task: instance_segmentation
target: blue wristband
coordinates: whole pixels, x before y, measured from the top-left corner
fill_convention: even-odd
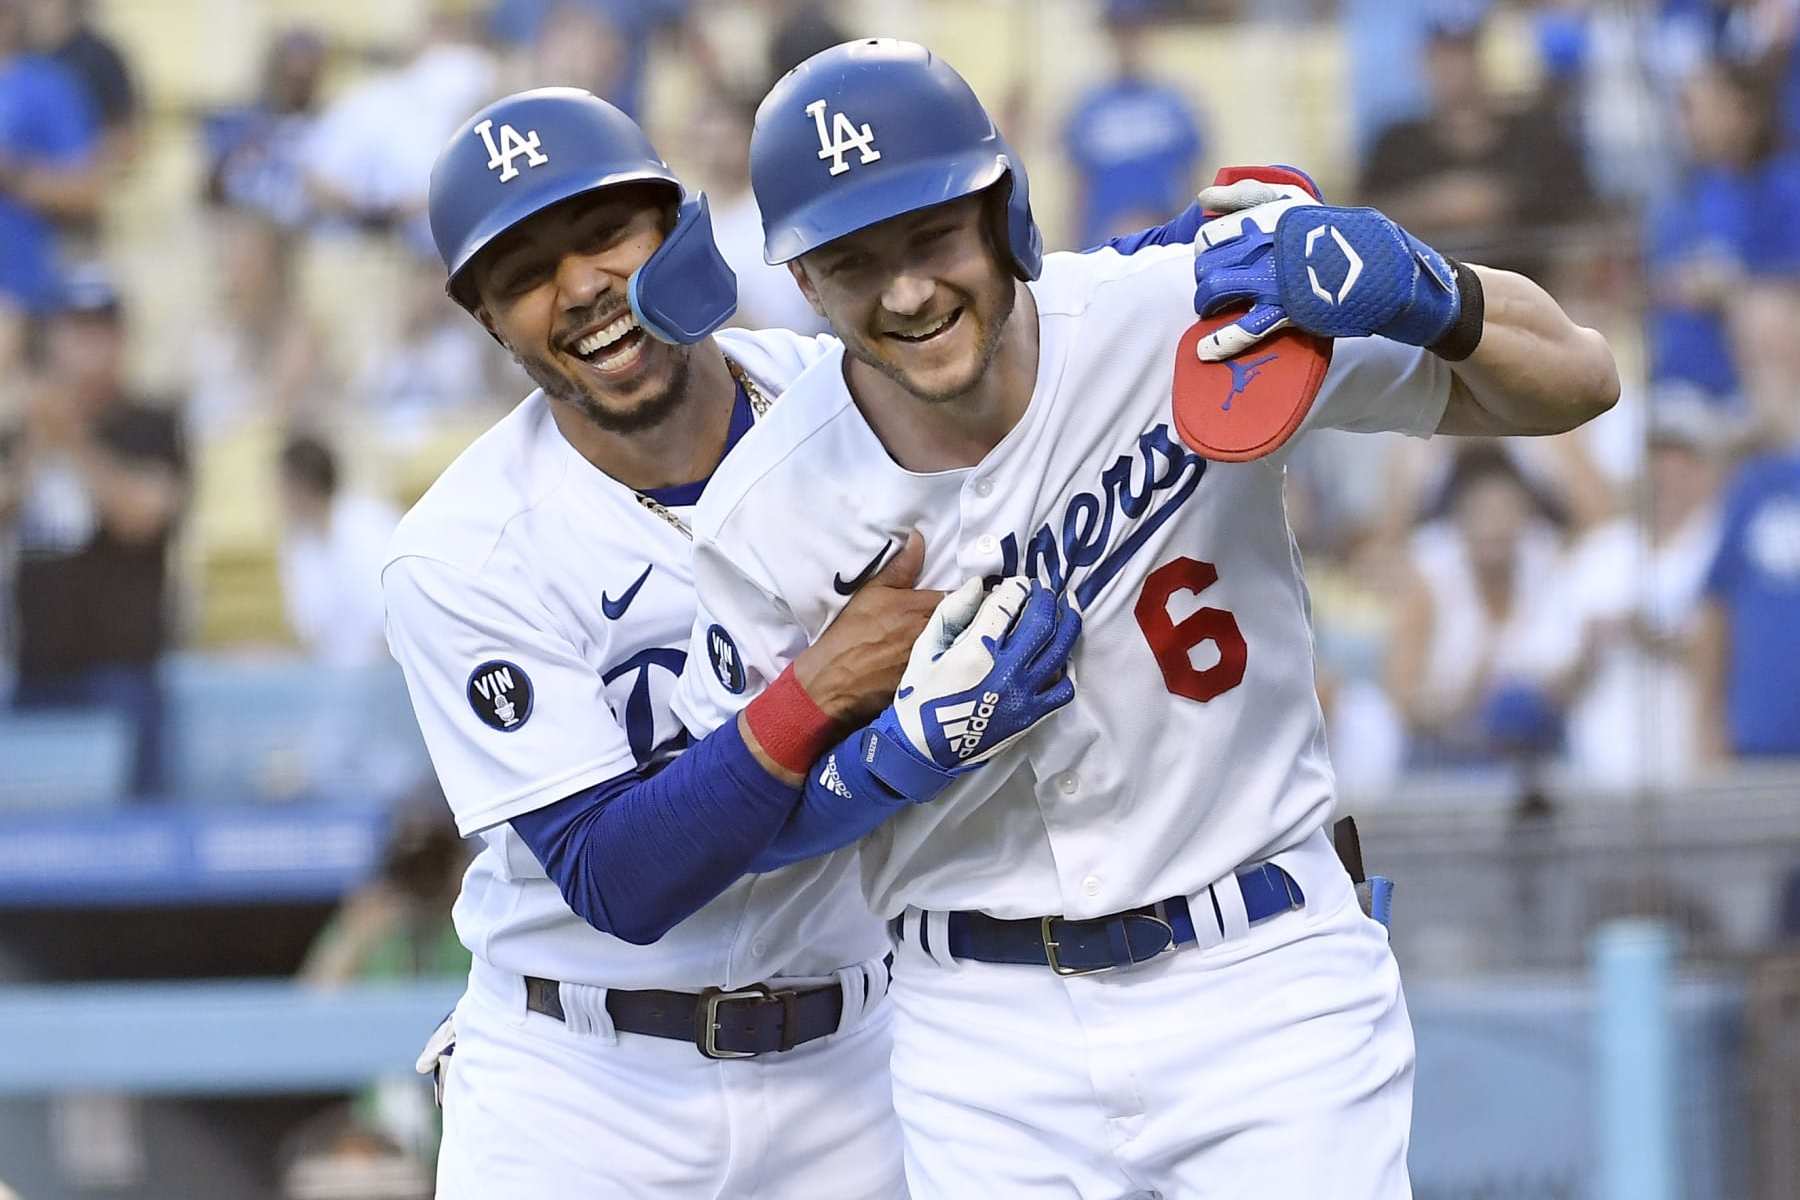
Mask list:
[[[898,727],[898,721],[891,706],[859,734],[856,746],[855,764],[898,796],[911,803],[922,803],[933,799],[961,774],[972,768],[948,771],[915,753]]]
[[[943,790],[960,772],[946,772],[911,752],[896,732],[882,729],[878,724],[854,731],[810,768],[800,804],[768,847],[752,862],[752,870],[767,871],[838,849],[866,836],[907,804],[927,802]]]

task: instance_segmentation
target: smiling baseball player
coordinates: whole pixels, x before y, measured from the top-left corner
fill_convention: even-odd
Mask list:
[[[856,578],[841,618],[740,716],[693,745],[667,709],[693,624],[690,516],[714,469],[787,382],[836,343],[784,333],[718,330],[735,306],[735,285],[713,242],[704,198],[689,195],[626,115],[584,91],[554,87],[510,96],[475,114],[444,149],[433,172],[429,216],[454,296],[516,357],[540,388],[468,448],[401,523],[383,574],[389,639],[460,832],[482,838],[453,915],[474,962],[444,1067],[439,1197],[891,1197],[905,1194],[888,1081],[887,933],[862,903],[852,854],[828,854],[906,806],[928,801],[987,755],[936,765],[917,750],[921,705],[973,688],[1005,698],[984,718],[994,752],[1072,696],[1063,669],[1081,622],[1041,584],[969,582],[949,596],[910,590],[923,550],[916,536]],[[713,647],[708,673],[734,678],[728,650]]]
[[[1201,195],[1222,217],[1192,246],[1042,256],[1023,169],[961,77],[920,46],[874,39],[825,50],[779,80],[757,113],[751,164],[770,262],[783,262],[843,342],[811,365],[714,478],[696,514],[697,660],[676,688],[675,712],[695,732],[728,724],[843,608],[838,586],[916,527],[925,533],[924,585],[1024,573],[1081,611],[1073,700],[927,806],[909,807],[861,843],[863,889],[897,934],[894,1083],[913,1195],[1395,1198],[1405,1195],[1413,1048],[1397,969],[1381,927],[1364,916],[1323,831],[1334,792],[1314,683],[1306,593],[1282,505],[1283,455],[1221,463],[1196,456],[1171,427],[1173,354],[1197,312],[1244,304],[1248,314],[1198,343],[1203,357],[1257,359],[1269,334],[1289,328],[1338,338],[1322,388],[1300,428],[1539,434],[1571,428],[1611,405],[1617,382],[1608,348],[1523,277],[1447,261],[1371,210],[1339,209],[1249,180]],[[937,756],[983,749],[982,695],[956,694],[925,705],[914,717]]]

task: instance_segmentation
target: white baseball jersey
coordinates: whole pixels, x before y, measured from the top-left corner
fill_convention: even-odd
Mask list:
[[[818,976],[886,953],[886,934],[865,908],[846,859],[821,859],[741,880],[650,947],[633,946],[596,930],[575,914],[507,820],[628,772],[680,744],[682,730],[667,708],[695,618],[690,541],[682,531],[580,456],[555,427],[547,399],[538,391],[470,445],[401,522],[383,573],[389,645],[401,665],[438,776],[463,835],[479,834],[485,846],[468,870],[453,914],[462,941],[480,958],[517,974],[618,988],[735,986],[779,975]],[[835,342],[773,331],[724,330],[715,335],[724,352],[772,395]]]
[[[969,577],[1027,573],[1071,594],[1085,619],[1073,657],[1076,699],[934,802],[906,809],[861,844],[865,889],[876,912],[892,916],[904,908],[979,909],[1001,916],[1095,916],[1203,889],[1240,866],[1297,845],[1328,818],[1334,790],[1314,683],[1308,598],[1283,506],[1283,456],[1240,465],[1204,461],[1186,449],[1171,428],[1172,354],[1192,318],[1192,246],[1167,246],[1123,256],[1114,251],[1052,255],[1031,290],[1039,310],[1039,360],[1035,389],[1021,421],[976,467],[925,474],[905,471],[890,459],[847,392],[838,347],[795,381],[774,414],[746,437],[710,485],[697,511],[695,558],[700,607],[692,651],[701,657],[678,685],[674,712],[696,733],[716,727],[740,708],[833,619],[865,564],[916,526],[926,539],[923,587],[951,587]],[[1452,383],[1448,364],[1424,351],[1380,339],[1341,340],[1307,425],[1428,435],[1441,419]]]

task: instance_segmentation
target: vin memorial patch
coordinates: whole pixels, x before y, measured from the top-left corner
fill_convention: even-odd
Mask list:
[[[520,666],[504,660],[490,660],[477,667],[471,674],[466,689],[469,702],[476,715],[487,725],[502,732],[514,732],[530,718],[533,704],[533,689],[528,677]]]

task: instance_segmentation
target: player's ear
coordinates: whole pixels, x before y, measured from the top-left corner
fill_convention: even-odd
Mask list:
[[[826,316],[817,293],[808,276],[801,261],[795,258],[786,264],[800,291],[817,316],[822,318]]]
[[[512,349],[498,332],[494,321],[486,305],[478,300],[470,309],[471,314],[475,317],[490,336],[500,345],[510,353]]]

